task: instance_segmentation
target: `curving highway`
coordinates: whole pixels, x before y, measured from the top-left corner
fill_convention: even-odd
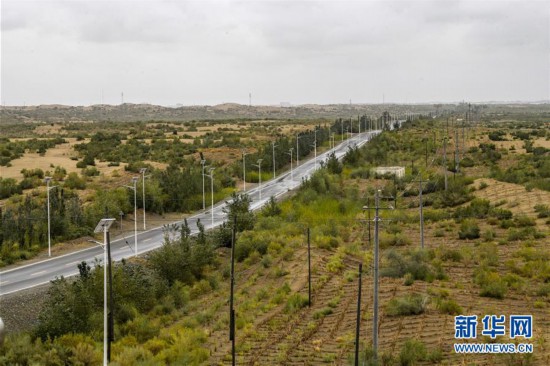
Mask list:
[[[103,247],[96,246],[31,264],[0,272],[0,296],[12,293],[47,283],[60,276],[68,277],[78,274],[77,264],[83,261],[92,263],[96,260],[103,262]],[[277,178],[262,183],[261,187],[256,187],[246,192],[252,200],[251,209],[256,210],[262,207],[272,196],[277,197],[299,186],[304,178],[308,178],[333,151],[339,160],[344,156],[348,148],[355,145],[360,146],[366,143],[375,135],[382,131],[376,130],[355,135],[329,150],[307,161],[301,161],[300,165],[292,170],[292,178],[290,171],[282,174]],[[192,234],[196,234],[198,231],[196,223],[199,218],[207,230],[220,226],[226,219],[226,214],[222,211],[225,201],[221,201],[213,207],[213,213],[208,209],[187,218]],[[157,227],[146,231],[139,232],[137,236],[138,246],[138,254],[142,254],[160,247],[164,239],[163,227]],[[134,256],[133,236],[126,239],[119,239],[111,241],[111,248],[112,260],[117,261]],[[127,239],[130,243],[132,248],[126,244]],[[181,221],[175,223],[180,225]]]

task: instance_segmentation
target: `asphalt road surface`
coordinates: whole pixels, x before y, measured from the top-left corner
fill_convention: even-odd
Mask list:
[[[30,288],[47,283],[56,278],[63,276],[68,277],[78,274],[77,264],[82,262],[93,263],[96,259],[103,263],[104,249],[98,246],[74,252],[16,268],[0,272],[0,296]],[[338,159],[344,156],[349,147],[355,145],[360,146],[368,142],[372,137],[381,132],[377,130],[359,134],[355,134],[335,147],[309,160],[300,161],[300,165],[289,171],[254,188],[246,191],[252,200],[251,209],[257,210],[267,203],[272,196],[276,197],[298,187],[303,179],[309,177],[333,151]],[[221,201],[213,207],[192,216],[187,219],[193,235],[198,232],[196,223],[199,218],[206,229],[218,227],[226,220],[226,214],[221,210],[227,202]],[[138,255],[156,249],[162,245],[164,238],[163,226],[137,233],[137,243]],[[136,255],[134,248],[134,235],[125,239],[112,240],[111,245],[112,260],[116,261]]]

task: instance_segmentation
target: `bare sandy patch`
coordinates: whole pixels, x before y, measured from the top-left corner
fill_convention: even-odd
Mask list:
[[[52,167],[60,166],[66,169],[68,174],[69,172],[81,172],[76,166],[77,161],[71,160],[71,156],[77,156],[72,147],[75,143],[76,139],[67,139],[69,143],[60,144],[53,148],[48,149],[43,157],[36,153],[25,153],[23,157],[11,161],[12,167],[1,167],[0,173],[2,177],[6,178],[23,179],[21,172],[22,169],[34,169],[38,168],[44,171],[54,171]]]

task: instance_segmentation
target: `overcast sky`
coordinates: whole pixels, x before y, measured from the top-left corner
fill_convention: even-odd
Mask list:
[[[218,104],[228,102],[247,104],[250,91],[253,104],[306,103],[369,103],[393,102],[475,101],[533,101],[550,99],[550,0],[532,1],[242,1],[189,2],[179,1],[1,0],[1,98],[4,105],[68,104],[87,105],[100,103],[119,104],[124,92],[124,102],[169,105]]]

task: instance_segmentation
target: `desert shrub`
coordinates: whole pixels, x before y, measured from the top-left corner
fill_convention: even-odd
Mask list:
[[[95,166],[90,166],[92,167],[87,167],[83,169],[82,170],[82,175],[87,177],[98,176],[99,176],[100,172],[99,171]]]
[[[479,258],[485,265],[492,266],[497,266],[499,257],[498,254],[498,248],[495,244],[491,243],[484,243],[479,247],[478,254]]]
[[[420,361],[425,361],[428,355],[428,352],[425,346],[421,341],[414,339],[408,339],[404,344],[399,354],[399,364],[403,366],[411,366],[416,364]]]
[[[482,237],[486,242],[491,241],[495,239],[496,235],[494,230],[490,229],[487,230],[482,233]]]
[[[71,172],[65,180],[64,182],[64,186],[71,189],[79,189],[81,190],[86,188],[86,182],[84,178],[79,177],[77,173],[73,172]]]
[[[441,260],[446,261],[448,261],[459,262],[463,260],[463,256],[461,252],[458,250],[454,249],[444,248],[440,256]]]
[[[330,257],[328,262],[326,266],[327,271],[331,272],[332,273],[337,273],[341,271],[344,267],[343,260],[343,255],[340,253],[336,253]]]
[[[10,197],[15,194],[20,194],[22,193],[22,189],[18,185],[16,180],[12,178],[4,178],[0,177],[0,199],[2,199]]]
[[[425,310],[428,302],[428,298],[422,295],[418,294],[413,294],[400,297],[395,297],[389,301],[386,307],[386,314],[389,316],[414,315],[422,314]]]
[[[535,213],[536,211],[538,215],[538,218],[545,218],[550,217],[550,207],[547,205],[542,204],[538,204],[534,206]]]
[[[408,273],[415,280],[419,280],[431,282],[435,279],[443,279],[445,276],[443,269],[439,263],[433,261],[434,257],[433,252],[427,250],[415,249],[402,253],[392,250],[388,251],[384,258],[384,263],[381,272],[382,276],[395,278],[404,276]]]
[[[330,307],[326,307],[313,313],[313,318],[315,319],[319,319],[324,318],[324,317],[333,313],[333,309]]]
[[[514,222],[515,226],[519,228],[524,227],[528,227],[537,225],[534,219],[525,215],[519,215],[515,217],[514,218]]]
[[[271,235],[262,235],[266,232],[250,231],[244,231],[239,237],[237,243],[235,247],[235,256],[236,260],[240,262],[246,259],[252,252],[257,251],[261,255],[266,254],[270,243]]]
[[[455,315],[457,315],[462,314],[463,310],[462,307],[457,304],[455,300],[449,299],[442,299],[437,303],[437,307],[440,312],[444,314]]]
[[[405,286],[409,286],[413,284],[414,282],[414,276],[410,273],[406,273],[404,277],[404,282],[403,282]]]
[[[474,220],[468,219],[463,221],[462,220],[459,231],[459,238],[463,240],[466,239],[475,239],[480,237],[480,229],[478,225]]]
[[[490,297],[500,299],[504,298],[505,294],[507,290],[507,284],[497,272],[491,271],[483,266],[479,266],[474,272],[474,282],[480,286],[480,296],[485,297]]]
[[[308,297],[304,295],[298,293],[294,293],[288,297],[287,302],[285,306],[284,311],[288,313],[292,313],[296,312],[301,309],[307,305],[308,305]]]
[[[384,249],[393,246],[403,246],[410,245],[411,241],[409,237],[404,234],[400,233],[390,234],[383,233],[380,235],[379,242],[380,248]]]
[[[541,284],[539,287],[536,291],[536,295],[539,296],[549,296],[550,294],[550,283],[544,283],[546,284]]]
[[[132,347],[126,347],[119,353],[114,357],[114,362],[115,360],[117,366],[130,366],[140,364],[153,358],[153,353],[149,350],[145,348],[138,346]]]

